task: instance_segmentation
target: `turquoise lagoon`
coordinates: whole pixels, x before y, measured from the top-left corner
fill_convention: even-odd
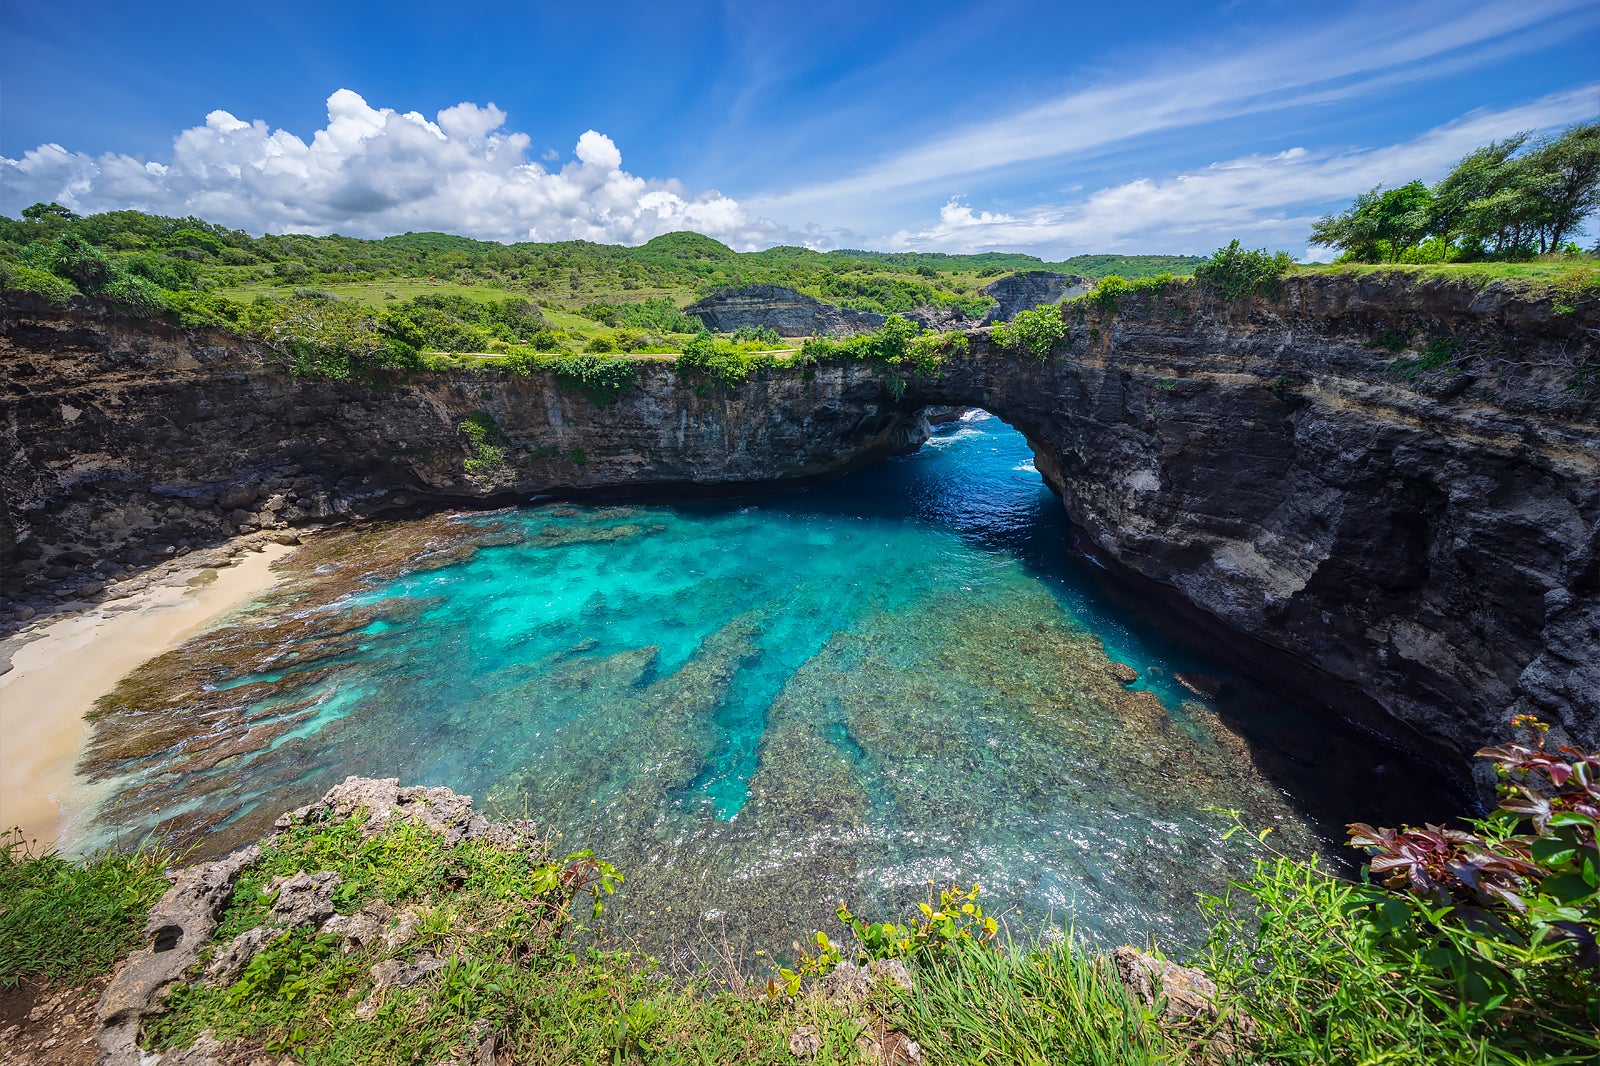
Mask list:
[[[816,928],[840,932],[831,911],[844,898],[860,913],[894,913],[925,897],[932,884],[976,881],[1018,934],[1066,924],[1093,940],[1185,941],[1199,925],[1194,897],[1247,870],[1252,853],[1208,807],[1235,808],[1287,851],[1338,855],[1344,821],[1437,815],[1413,782],[1424,775],[1402,755],[1345,723],[1308,711],[1202,654],[1178,625],[1115,594],[1105,574],[1071,548],[1072,526],[1037,474],[1023,438],[991,415],[975,412],[938,430],[920,452],[809,490],[731,499],[593,506],[557,501],[442,518],[469,548],[410,573],[378,565],[330,601],[278,595],[238,625],[294,624],[295,648],[254,672],[207,675],[211,738],[230,737],[223,758],[193,758],[190,740],[118,762],[116,785],[89,836],[127,836],[155,826],[221,851],[349,773],[455,788],[502,816],[530,818],[569,851],[591,846],[628,875],[600,932],[659,953],[786,951]],[[1215,700],[1199,699],[1173,679],[1176,673],[1210,674],[1224,684]],[[1109,676],[1113,660],[1140,672],[1128,687]]]

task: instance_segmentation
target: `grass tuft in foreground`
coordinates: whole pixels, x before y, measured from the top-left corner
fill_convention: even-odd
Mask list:
[[[109,971],[117,960],[138,944],[147,911],[168,887],[165,872],[174,856],[161,848],[147,848],[131,853],[106,852],[80,864],[52,853],[34,854],[17,829],[0,836],[0,988],[13,988],[26,977],[77,985]]]

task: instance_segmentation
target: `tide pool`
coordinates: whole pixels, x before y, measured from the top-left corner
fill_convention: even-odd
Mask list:
[[[86,845],[155,828],[214,852],[258,834],[267,822],[351,773],[455,788],[495,815],[530,818],[572,850],[590,846],[628,875],[600,933],[661,953],[703,954],[709,945],[783,952],[818,928],[840,933],[831,911],[844,898],[859,913],[889,915],[926,896],[931,883],[978,882],[1017,933],[1063,923],[1097,940],[1184,940],[1199,924],[1193,896],[1248,870],[1249,849],[1219,840],[1227,820],[1206,807],[1232,808],[1290,852],[1337,854],[1343,822],[1432,816],[1403,757],[1347,725],[1312,714],[1198,653],[1185,639],[1108,594],[1100,571],[1072,553],[1070,523],[1033,468],[1026,442],[997,419],[978,412],[941,428],[920,452],[816,489],[739,499],[612,507],[549,502],[509,511],[443,516],[331,536],[307,549],[295,579],[244,617],[136,674],[99,726],[96,772],[116,776],[116,791],[83,837]],[[1215,700],[1198,699],[1173,676],[1207,674],[1223,684]],[[157,715],[137,695],[177,688]],[[1110,674],[1115,661],[1141,675],[1126,687]]]

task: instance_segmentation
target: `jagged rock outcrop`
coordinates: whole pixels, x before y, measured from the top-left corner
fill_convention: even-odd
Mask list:
[[[103,1066],[136,1066],[148,1058],[137,1045],[145,1020],[161,1012],[169,989],[199,962],[231,900],[238,877],[262,860],[259,841],[220,859],[177,871],[173,885],[149,912],[143,946],[119,964],[96,1007],[98,1062]],[[370,779],[351,776],[313,803],[279,817],[265,841],[297,824],[328,824],[346,821],[358,812],[364,814],[363,834],[369,836],[394,823],[411,820],[441,835],[450,844],[473,840],[509,850],[540,839],[538,830],[527,821],[492,822],[474,810],[472,798],[443,787],[400,787],[397,779]],[[270,912],[271,924],[240,933],[213,957],[202,979],[225,986],[237,979],[255,953],[297,925],[345,936],[346,945],[382,942],[392,951],[414,936],[417,918],[411,910],[402,911],[390,927],[394,909],[377,902],[352,915],[337,915],[331,898],[341,881],[332,871],[317,871],[274,880],[268,888],[278,896]],[[426,952],[411,963],[389,958],[371,968],[378,989],[411,986],[444,966],[446,961]],[[220,1066],[231,1054],[207,1033],[193,1047],[170,1057],[193,1066]]]
[[[685,314],[698,318],[708,329],[719,332],[731,332],[741,328],[770,328],[782,336],[846,336],[875,330],[887,320],[884,315],[838,307],[783,287],[760,284],[715,294],[685,308]]]
[[[1010,321],[1018,312],[1054,303],[1087,292],[1093,285],[1092,279],[1077,275],[1038,271],[1025,271],[1001,277],[985,287],[984,293],[995,300],[995,304],[982,320],[981,325]]]
[[[173,885],[149,912],[144,933],[145,944],[120,964],[97,1005],[99,1061],[105,1066],[140,1063],[141,1055],[136,1043],[144,1017],[158,1010],[169,989],[198,961],[200,950],[214,933],[240,873],[259,860],[260,846],[253,844],[226,857],[178,872]]]
[[[94,561],[141,537],[215,536],[250,527],[323,521],[434,501],[556,491],[744,484],[818,477],[916,447],[926,434],[925,406],[985,407],[1023,431],[1040,470],[1107,563],[1174,591],[1199,624],[1217,620],[1244,637],[1239,656],[1352,713],[1375,707],[1462,756],[1504,735],[1509,714],[1536,712],[1588,745],[1600,740],[1600,401],[1593,397],[1600,315],[1591,296],[1566,315],[1522,289],[1391,275],[1290,277],[1281,298],[1229,301],[1192,284],[1116,313],[1085,307],[1051,358],[998,348],[979,330],[966,355],[900,389],[865,365],[770,371],[734,389],[692,387],[666,361],[640,360],[640,383],[615,404],[600,407],[543,374],[522,378],[493,371],[425,375],[381,389],[286,379],[262,349],[218,334],[136,323],[90,307],[64,313],[24,299],[6,305],[0,340],[4,366],[5,509],[23,569],[5,595],[88,579]],[[459,424],[482,411],[503,433],[497,457],[466,472],[473,445]]]

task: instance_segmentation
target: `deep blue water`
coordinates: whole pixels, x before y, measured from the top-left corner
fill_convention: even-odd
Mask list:
[[[1342,821],[1408,813],[1403,760],[1353,729],[1307,712],[1196,651],[1192,643],[1108,593],[1105,574],[1071,551],[1071,525],[1033,468],[1026,442],[997,419],[978,413],[941,429],[920,452],[809,491],[732,500],[599,507],[552,503],[456,519],[485,530],[486,545],[458,563],[372,584],[320,615],[333,628],[342,613],[366,609],[376,616],[333,661],[316,652],[315,625],[302,662],[217,683],[250,692],[253,721],[294,706],[295,726],[263,749],[175,779],[191,809],[227,809],[223,830],[260,806],[273,814],[351,772],[452,787],[611,857],[630,875],[608,929],[656,950],[696,946],[708,935],[781,949],[817,927],[833,931],[833,902],[847,897],[858,912],[889,912],[925,895],[930,881],[978,881],[1021,930],[1065,922],[1098,939],[1183,938],[1193,927],[1195,890],[1216,890],[1250,862],[1245,848],[1217,840],[1224,822],[1203,807],[1237,808],[1293,851],[1333,848]],[[1224,686],[1217,700],[1200,700],[1173,680],[1175,672],[1214,675]],[[158,759],[133,771],[130,786],[173,772]],[[1126,688],[1106,672],[1112,659],[1140,671]]]

